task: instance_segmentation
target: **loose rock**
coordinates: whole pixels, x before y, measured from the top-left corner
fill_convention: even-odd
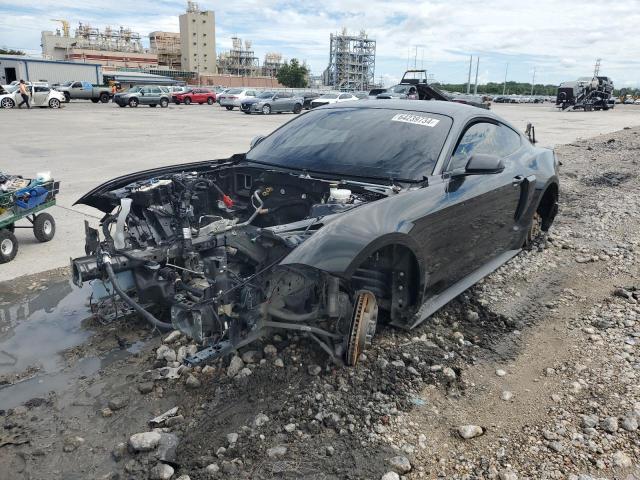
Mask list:
[[[156,448],[161,438],[161,434],[152,430],[151,432],[147,432],[139,433],[132,435],[129,439],[129,444],[134,451],[150,451]]]
[[[465,425],[458,427],[457,431],[461,438],[466,439],[471,439],[480,436],[484,434],[484,430],[482,427],[475,425]]]

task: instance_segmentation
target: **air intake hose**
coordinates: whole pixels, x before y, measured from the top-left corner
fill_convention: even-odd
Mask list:
[[[111,262],[111,258],[107,253],[103,257],[103,262],[110,281],[114,289],[122,299],[126,303],[145,319],[150,324],[154,327],[160,330],[170,330],[174,327],[169,323],[163,322],[159,320],[135,301],[124,291],[120,287],[117,281]]]

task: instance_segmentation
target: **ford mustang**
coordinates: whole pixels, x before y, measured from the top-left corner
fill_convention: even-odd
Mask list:
[[[556,214],[559,190],[558,163],[552,150],[536,147],[528,137],[492,112],[451,102],[390,100],[383,102],[349,102],[317,108],[286,123],[266,137],[255,137],[248,152],[225,159],[181,164],[122,176],[93,189],[77,202],[103,211],[100,230],[86,225],[86,256],[72,260],[73,279],[78,286],[90,280],[94,288],[94,299],[120,297],[121,303],[159,329],[179,329],[201,344],[203,349],[186,360],[193,364],[234,351],[273,331],[290,330],[312,338],[335,361],[355,365],[382,321],[407,330],[418,325],[452,299],[507,261],[549,230]]]

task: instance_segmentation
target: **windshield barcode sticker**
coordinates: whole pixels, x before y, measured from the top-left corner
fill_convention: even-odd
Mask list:
[[[410,114],[398,114],[391,118],[391,122],[392,121],[408,123],[430,127],[435,127],[439,122],[439,120],[428,117]]]

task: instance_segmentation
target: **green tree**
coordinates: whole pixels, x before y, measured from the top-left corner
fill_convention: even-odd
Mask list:
[[[307,67],[294,58],[289,62],[285,62],[278,71],[277,75],[277,79],[279,83],[286,87],[293,88],[302,88],[307,86],[307,80],[309,71]]]
[[[0,47],[0,54],[19,55],[25,55],[25,52],[23,51],[10,49],[2,47]]]

